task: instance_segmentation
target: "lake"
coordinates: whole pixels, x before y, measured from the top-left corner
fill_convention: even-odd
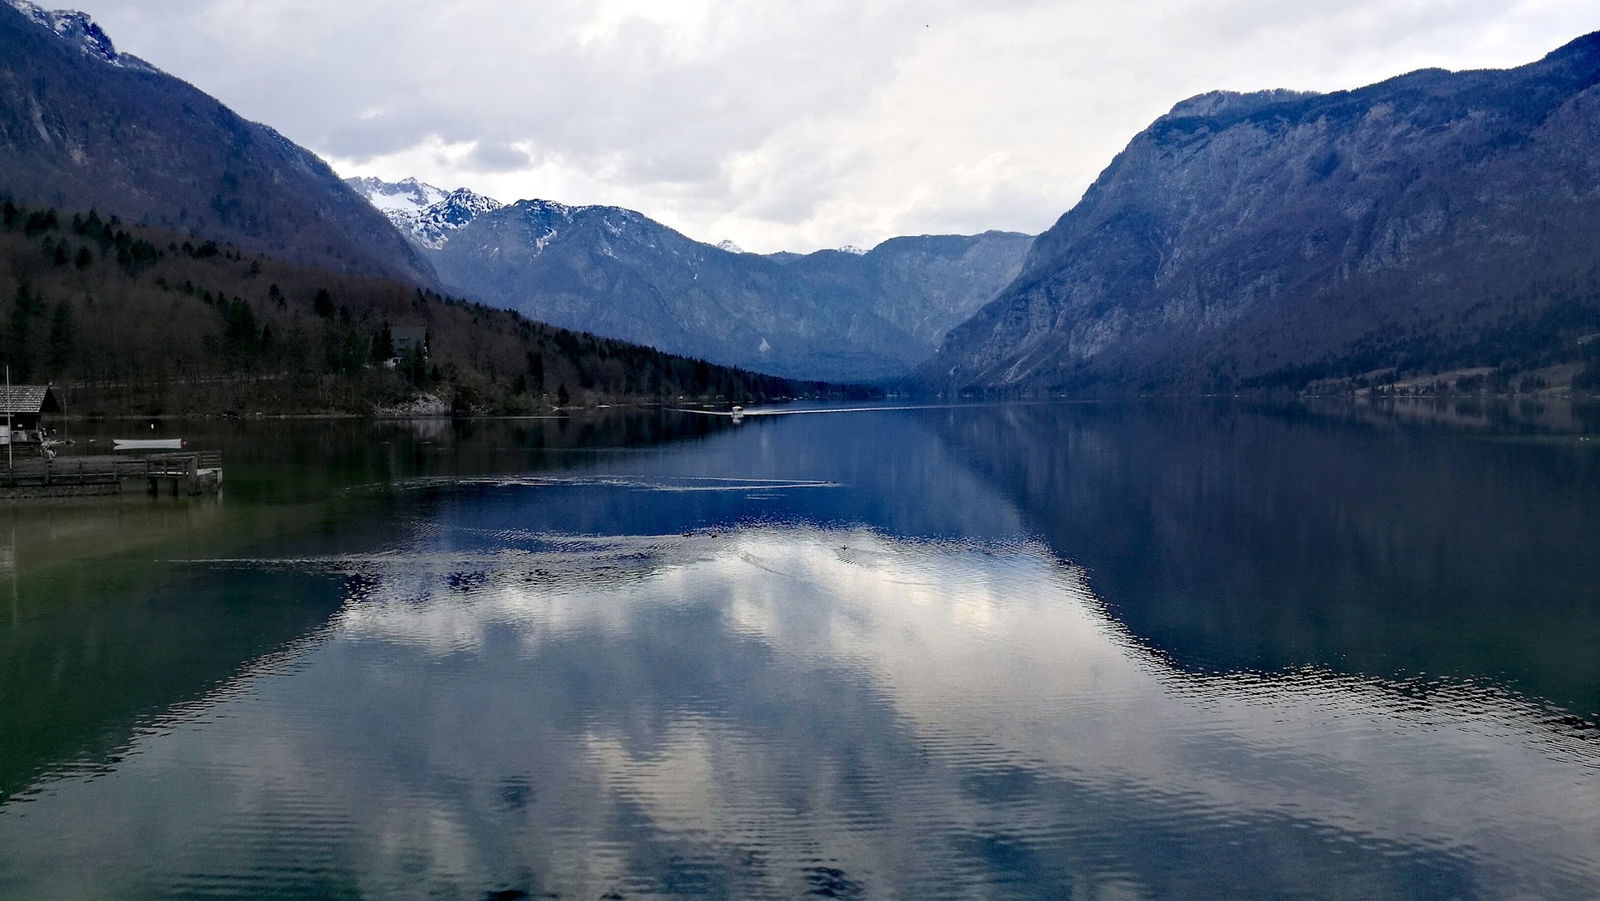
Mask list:
[[[28,503],[0,509],[0,895],[7,898],[308,897],[566,898],[717,897],[1593,897],[1600,869],[1600,418],[1580,409],[1440,404],[1291,406],[1150,402],[946,407],[746,418],[617,411],[567,419],[443,422],[263,422],[182,426],[191,443],[227,454],[224,496]],[[81,446],[120,427],[71,424]]]

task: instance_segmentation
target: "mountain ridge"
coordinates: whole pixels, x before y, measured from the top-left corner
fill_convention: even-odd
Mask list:
[[[890,379],[904,374],[932,353],[944,331],[977,308],[1014,274],[1031,237],[1009,233],[907,240],[864,254],[828,250],[787,258],[730,252],[690,238],[635,211],[605,206],[573,207],[549,201],[520,201],[478,217],[458,232],[432,258],[443,280],[461,293],[486,302],[506,304],[538,319],[715,361],[796,378],[847,381]],[[920,254],[939,265],[940,279],[903,262],[906,256]]]
[[[1361,88],[1317,94],[1281,91],[1203,94],[1180,102],[1131,140],[1073,207],[1037,239],[1016,280],[948,336],[938,355],[918,372],[924,383],[948,390],[1183,391],[1306,385],[1325,378],[1357,382],[1455,366],[1489,366],[1512,375],[1571,359],[1600,311],[1600,256],[1589,237],[1600,205],[1600,34],[1586,35],[1529,64],[1506,70],[1418,70]],[[1549,315],[1568,325],[1532,335],[1517,332]]]
[[[394,277],[429,287],[437,284],[430,264],[319,158],[267,126],[246,120],[200,90],[131,55],[120,53],[88,15],[71,11],[47,12],[23,0],[9,0],[0,6],[0,192],[28,202],[70,209],[97,209],[160,228],[229,241],[251,251],[341,271]]]
[[[117,67],[152,73],[165,74],[146,61],[131,54],[121,53],[116,50],[113,41],[87,13],[71,9],[48,10],[26,0],[4,0],[7,4],[37,24],[49,30],[90,57]]]
[[[540,198],[462,210],[450,227],[425,234],[422,225],[451,205],[443,190],[410,177],[397,182],[363,179],[350,182],[426,251],[445,284],[467,297],[516,310],[542,321],[733,365],[798,378],[837,381],[887,380],[903,376],[935,351],[943,334],[987,300],[1015,274],[1031,236],[993,230],[974,236],[902,236],[871,248],[824,249],[807,254],[753,254],[725,240],[719,246],[695,240],[637,211],[606,205],[570,205]]]

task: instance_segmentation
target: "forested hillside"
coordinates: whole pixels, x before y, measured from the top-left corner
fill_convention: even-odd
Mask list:
[[[749,401],[820,393],[825,386],[760,375],[536,323],[512,312],[448,298],[393,281],[324,271],[242,252],[231,246],[123,223],[114,217],[31,208],[7,199],[0,207],[0,352],[15,382],[52,382],[65,389],[72,412],[91,415],[169,415],[189,413],[364,413],[431,394],[458,412],[530,413],[555,407],[616,401],[697,400]],[[401,352],[397,334],[425,334],[426,348]]]

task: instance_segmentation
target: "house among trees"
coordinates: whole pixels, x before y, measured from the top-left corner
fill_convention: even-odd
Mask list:
[[[394,357],[403,357],[413,349],[418,349],[425,357],[428,353],[427,338],[427,328],[419,326],[399,326],[391,329]]]
[[[41,445],[44,434],[44,415],[64,413],[64,403],[60,393],[53,385],[15,385],[8,387],[0,385],[0,416],[9,416],[11,427],[10,434],[4,433],[5,422],[0,420],[0,444],[9,443],[32,445]]]
[[[428,374],[428,330],[421,326],[406,326],[392,327],[386,322],[375,338],[372,347],[372,360],[388,368],[400,370],[415,385],[421,387]]]

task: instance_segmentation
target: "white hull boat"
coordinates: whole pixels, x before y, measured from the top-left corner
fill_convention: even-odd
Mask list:
[[[113,449],[117,451],[132,450],[181,450],[183,446],[183,440],[179,438],[165,439],[119,439],[113,439]]]

